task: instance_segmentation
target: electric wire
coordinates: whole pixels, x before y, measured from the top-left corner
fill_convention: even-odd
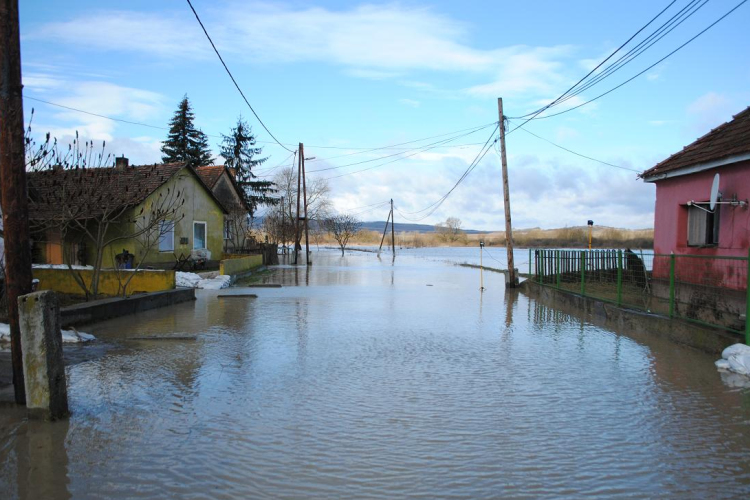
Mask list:
[[[633,169],[610,163],[585,155],[572,150],[555,143],[530,131],[526,128],[521,129],[521,130],[531,135],[556,147],[563,150],[580,157],[606,165],[612,167],[638,173],[642,172],[639,170]]]
[[[339,178],[371,170],[415,156],[430,150],[436,149],[444,146],[450,142],[475,132],[471,132],[462,135],[442,140],[422,147],[422,148],[411,154],[404,156],[376,165],[366,168],[351,172],[348,172],[340,175],[324,178],[324,180],[330,180]],[[380,160],[387,157],[381,157]]]
[[[420,221],[428,217],[434,213],[463,181],[474,169],[489,151],[497,140],[491,142],[496,132],[499,128],[500,124],[498,123],[488,138],[484,145],[477,154],[474,159],[449,191],[442,196],[435,202],[417,211],[404,213],[396,208],[400,215],[407,220],[414,222]],[[409,217],[409,215],[415,215],[423,212],[427,212],[417,217]]]
[[[523,127],[527,123],[533,119],[542,119],[555,117],[569,112],[591,103],[615,91],[648,71],[676,53],[702,35],[714,26],[731,14],[749,0],[743,0],[730,10],[708,26],[685,42],[654,63],[625,81],[603,93],[593,98],[575,106],[559,112],[543,116],[533,116],[520,125],[515,128]]]
[[[533,115],[518,127],[523,127],[527,122],[533,119],[538,115],[556,104],[560,100],[593,74],[604,64],[627,45],[631,41],[659,17],[677,1],[673,0],[648,22],[637,31],[627,40],[622,44],[577,82],[557,98],[548,104],[540,108],[536,111],[518,118],[524,118],[530,115]]]
[[[381,160],[405,154],[416,150],[420,150],[429,146],[439,145],[447,143],[460,138],[468,136],[487,128],[495,124],[497,122],[490,124],[481,126],[477,128],[469,129],[469,132],[463,134],[424,145],[407,150],[378,157],[338,166],[329,167],[311,170],[307,173],[311,173],[335,170],[343,168]],[[414,143],[419,141],[410,141]]]
[[[487,124],[463,129],[451,132],[428,137],[409,141],[386,146],[370,148],[350,148],[353,149],[363,149],[360,151],[324,158],[309,160],[311,163],[323,161],[360,154],[386,149],[394,149],[400,146],[447,136],[464,132],[469,130],[486,128],[495,124],[495,122]],[[321,146],[309,146],[314,149]],[[404,148],[407,150],[411,150],[415,148]]]
[[[248,100],[229,69],[202,22],[198,14],[192,4],[190,0],[186,0],[202,29],[204,33],[227,73],[245,102],[253,114],[272,139],[280,146],[290,152],[294,151],[288,148],[279,141],[268,128],[258,115]]]

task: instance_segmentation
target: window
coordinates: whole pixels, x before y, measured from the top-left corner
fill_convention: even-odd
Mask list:
[[[688,246],[713,246],[718,245],[719,239],[719,207],[718,205],[712,213],[699,206],[688,206]]]
[[[174,225],[173,221],[164,220],[166,221],[160,221],[159,226],[159,252],[174,252]]]
[[[193,229],[193,249],[206,249],[206,226],[207,226],[205,222],[194,222]]]
[[[231,239],[232,232],[231,221],[229,220],[225,220],[224,227],[224,239],[227,240]]]

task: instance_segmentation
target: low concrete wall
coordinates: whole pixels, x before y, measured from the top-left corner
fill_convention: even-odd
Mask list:
[[[126,298],[113,298],[94,301],[78,304],[61,309],[61,327],[84,324],[127,315],[189,301],[195,300],[195,289],[189,288],[171,290],[137,295]]]
[[[251,255],[249,256],[245,256],[238,258],[233,258],[222,260],[220,263],[220,275],[226,275],[235,276],[244,274],[263,265],[263,259],[262,255]]]
[[[62,293],[82,295],[83,291],[72,275],[70,270],[66,269],[32,268],[33,277],[40,280],[38,290],[51,290]],[[131,280],[128,286],[128,293],[145,292],[153,292],[175,289],[175,270],[139,270]],[[117,277],[118,272],[111,270],[102,270],[99,281],[99,293],[110,295],[118,295],[120,284]],[[93,270],[75,270],[83,279],[87,286],[91,281]],[[133,271],[120,270],[121,278],[124,282]]]
[[[719,355],[728,346],[737,343],[744,343],[743,337],[724,330],[705,327],[682,320],[669,318],[641,311],[625,308],[573,293],[542,286],[528,280],[521,283],[520,290],[541,303],[573,315],[582,316],[595,324],[624,333],[634,338],[643,338],[655,335],[711,353]]]

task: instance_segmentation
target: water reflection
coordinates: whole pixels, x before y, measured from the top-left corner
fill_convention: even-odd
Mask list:
[[[93,325],[91,331],[113,346],[103,356],[69,367],[72,416],[69,429],[45,425],[31,432],[21,416],[0,414],[0,491],[29,491],[32,460],[20,456],[32,449],[22,436],[46,436],[61,465],[46,469],[47,484],[62,483],[61,492],[68,497],[284,497],[288,498],[517,497],[743,497],[750,484],[749,390],[725,387],[709,356],[649,337],[639,338],[598,327],[580,316],[544,306],[504,286],[502,274],[485,273],[485,293],[478,292],[476,270],[440,264],[401,254],[395,262],[379,261],[374,254],[347,255],[319,253],[313,266],[282,266],[262,278],[285,287],[255,289],[258,299],[219,299],[214,292],[200,292],[195,303]],[[137,336],[169,337],[177,334],[196,339],[132,341]]]
[[[47,422],[32,419],[27,421],[18,431],[15,442],[18,496],[21,500],[35,500],[39,499],[62,500],[72,498],[68,488],[70,481],[68,477],[68,467],[69,461],[65,443],[68,436],[69,421]]]

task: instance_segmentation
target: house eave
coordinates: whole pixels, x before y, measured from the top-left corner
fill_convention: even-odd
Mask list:
[[[655,182],[675,177],[692,174],[731,164],[750,160],[750,153],[742,153],[744,154],[735,155],[707,162],[695,164],[687,167],[643,177],[644,182]]]

